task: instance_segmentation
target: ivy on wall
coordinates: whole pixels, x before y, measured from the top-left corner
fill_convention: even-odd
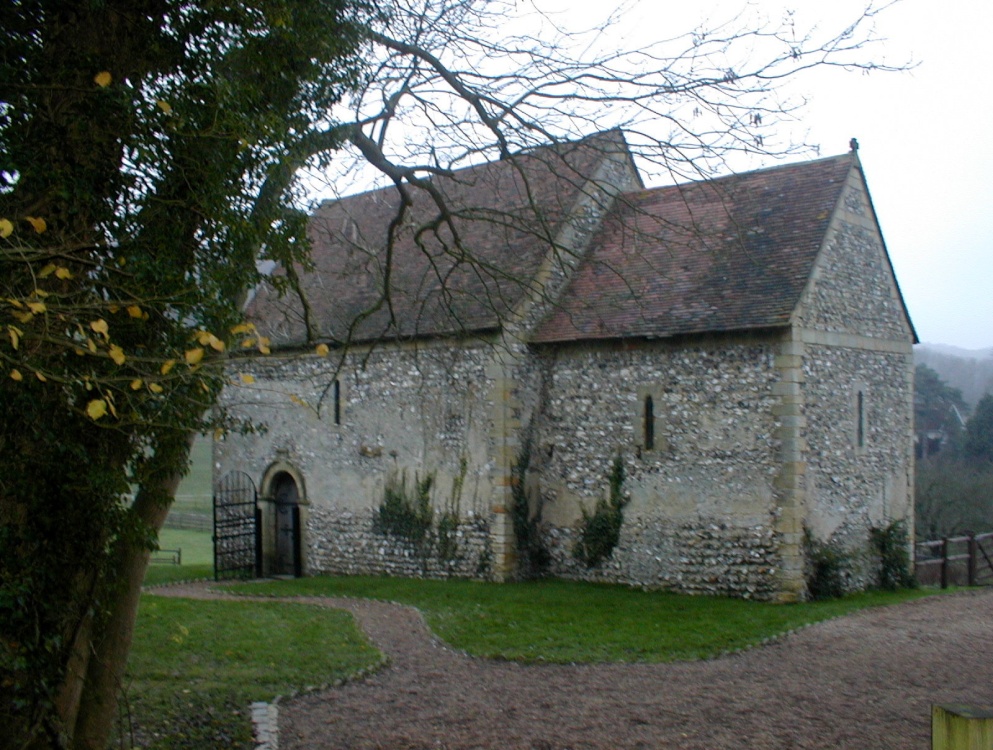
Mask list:
[[[585,508],[581,508],[583,518],[579,533],[579,537],[573,549],[573,556],[589,568],[595,567],[611,556],[613,551],[619,542],[621,528],[623,524],[623,509],[629,500],[623,489],[625,474],[623,459],[618,455],[614,460],[608,479],[609,488],[607,497],[599,499],[592,513]]]
[[[387,477],[384,489],[384,497],[374,517],[373,528],[375,532],[402,540],[411,545],[424,562],[432,556],[445,563],[456,561],[459,556],[459,529],[461,521],[461,497],[467,471],[467,460],[463,457],[460,461],[459,472],[453,480],[452,492],[443,509],[438,512],[431,498],[436,485],[436,472],[427,473],[422,480],[416,473],[413,483],[409,483],[406,472],[393,473]]]
[[[533,513],[530,493],[527,486],[527,474],[530,467],[530,444],[526,443],[512,471],[512,521],[518,558],[518,577],[525,579],[537,578],[546,574],[551,562],[551,555],[545,543],[541,528],[541,506]]]

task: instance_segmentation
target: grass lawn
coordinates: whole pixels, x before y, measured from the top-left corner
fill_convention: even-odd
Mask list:
[[[303,605],[272,602],[200,601],[167,598],[144,594],[141,601],[135,639],[128,667],[128,704],[141,745],[159,750],[185,748],[252,747],[250,703],[341,679],[379,663],[381,656],[360,634],[349,613]]]
[[[182,565],[160,564],[150,564],[146,572],[145,585],[153,585],[171,582],[213,577],[213,541],[209,532],[163,528],[159,535],[159,548],[164,549],[182,549]]]
[[[477,656],[527,661],[570,662],[625,661],[658,662],[705,658],[752,645],[795,628],[867,607],[894,603],[934,593],[930,591],[872,592],[831,601],[783,605],[733,599],[641,591],[624,587],[551,580],[510,584],[497,584],[463,581],[435,581],[358,577],[324,577],[228,585],[230,591],[284,596],[303,595],[352,596],[397,601],[419,607],[434,632],[451,645]]]
[[[212,514],[212,437],[202,435],[197,437],[191,450],[189,472],[182,480],[177,490],[172,509],[181,512],[197,512],[208,516]]]

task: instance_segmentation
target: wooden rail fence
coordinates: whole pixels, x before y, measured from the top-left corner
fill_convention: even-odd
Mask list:
[[[943,588],[953,585],[975,586],[993,584],[993,533],[972,534],[922,542],[915,544],[915,571],[918,582],[922,585],[939,585]]]
[[[171,511],[167,517],[164,526],[170,528],[213,532],[213,520],[212,515],[189,512],[183,512]]]

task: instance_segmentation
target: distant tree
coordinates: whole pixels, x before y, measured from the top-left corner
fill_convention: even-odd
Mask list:
[[[935,461],[919,462],[916,469],[915,494],[915,532],[918,540],[932,540],[969,532],[981,533],[993,530],[993,471],[961,459],[940,459]]]
[[[957,408],[963,414],[968,410],[960,389],[949,386],[935,370],[925,364],[916,366],[914,383],[915,391],[915,422],[919,430],[938,428],[946,422],[953,407]]]
[[[979,403],[964,428],[952,442],[952,450],[944,449],[937,455],[917,463],[915,501],[918,539],[934,539],[966,532],[983,532],[993,530],[993,395],[986,395]],[[945,397],[954,401],[958,389],[945,389]],[[928,377],[933,392],[939,392],[943,389],[935,386],[933,378]],[[957,424],[957,419],[950,423]]]
[[[961,418],[968,410],[960,389],[949,386],[935,370],[924,364],[920,364],[915,368],[914,389],[914,405],[915,429],[921,441],[920,458],[927,458],[931,452],[928,448],[926,432],[941,431],[944,435],[944,443],[941,447],[941,456],[946,459],[954,457],[957,453],[962,429]]]
[[[993,394],[987,394],[979,401],[974,412],[966,424],[963,447],[963,451],[966,458],[972,461],[988,465],[993,464]]]

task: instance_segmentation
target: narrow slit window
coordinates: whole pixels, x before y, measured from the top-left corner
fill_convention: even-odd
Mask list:
[[[336,379],[333,384],[333,416],[335,425],[341,425],[341,392],[340,381]]]
[[[653,450],[655,446],[655,429],[654,406],[652,395],[645,396],[644,407],[644,450]]]
[[[865,447],[865,401],[864,392],[860,390],[857,392],[856,405],[856,446],[861,449]]]

